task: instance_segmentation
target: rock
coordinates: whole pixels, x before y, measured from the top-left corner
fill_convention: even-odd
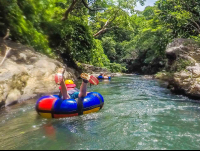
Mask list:
[[[23,101],[29,99],[38,95],[46,94],[50,95],[51,94],[59,91],[58,87],[55,83],[54,78],[56,72],[58,68],[63,67],[62,63],[54,59],[49,58],[46,56],[35,51],[31,48],[9,41],[7,41],[8,46],[12,48],[11,52],[8,57],[0,68],[0,107],[5,105],[9,105],[19,101]],[[65,72],[65,77],[71,79],[75,81],[78,79],[75,74],[75,70],[67,67],[67,72]],[[6,49],[1,44],[0,49]],[[0,60],[2,60],[4,56],[0,56]],[[0,37],[0,44],[2,43],[2,39]]]
[[[174,77],[178,77],[183,80],[189,78],[191,75],[187,72],[183,71],[179,73],[175,73],[174,76]]]
[[[6,100],[5,103],[6,106],[12,104],[16,102],[20,99],[21,95],[20,91],[16,89],[10,91]]]
[[[23,53],[19,53],[19,59],[22,60],[26,61],[27,60],[27,56]]]
[[[192,86],[190,90],[190,91],[187,92],[188,95],[195,97],[200,98],[200,84],[196,84]]]
[[[171,78],[170,76],[169,85],[173,86],[173,91],[178,91],[183,93],[191,97],[200,98],[200,49],[197,43],[191,40],[187,39],[175,39],[173,42],[168,45],[166,51],[166,55],[168,59],[168,67],[169,71],[172,67],[174,67],[179,64],[177,62],[182,59],[183,60],[188,62],[182,62],[182,67],[181,71],[175,71],[175,72]],[[187,63],[190,62],[189,64]]]
[[[187,39],[174,39],[172,43],[168,44],[165,53],[166,51],[166,55],[169,60],[169,61],[173,61],[178,59],[179,58],[184,58],[193,62],[199,62],[200,60],[200,52],[197,44],[193,40]]]

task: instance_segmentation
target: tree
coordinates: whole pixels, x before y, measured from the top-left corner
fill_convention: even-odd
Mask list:
[[[120,27],[119,26],[120,21],[124,26],[124,24],[122,23],[127,22],[127,18],[129,15],[130,14],[134,12],[134,7],[136,6],[136,2],[140,2],[143,6],[145,0],[128,0],[130,1],[122,0],[115,0],[117,1],[110,0],[104,1],[106,0],[100,1],[102,0],[95,0],[91,2],[91,1],[86,2],[85,0],[72,0],[69,7],[68,8],[65,12],[63,17],[62,20],[66,20],[71,12],[76,9],[75,6],[79,3],[81,2],[84,6],[86,8],[90,11],[97,11],[95,12],[101,11],[94,17],[98,17],[96,19],[92,18],[94,19],[90,22],[96,22],[94,21],[100,22],[102,22],[98,24],[101,24],[101,28],[95,31],[95,34],[92,36],[96,37],[101,34],[110,29],[116,28]],[[90,8],[89,5],[93,7],[95,8]],[[102,11],[103,9],[103,13]]]
[[[116,60],[115,56],[116,58],[116,54],[117,54],[115,49],[116,43],[112,38],[113,37],[104,37],[106,38],[102,38],[102,43],[104,50],[105,53],[111,61],[112,62],[114,62]]]
[[[136,2],[138,2],[138,0],[128,0],[130,1],[122,0],[118,0],[113,3],[111,1],[109,6],[108,4],[106,11],[105,9],[104,13],[99,13],[94,21],[97,25],[96,26],[101,28],[96,29],[95,31],[96,31],[94,35],[92,36],[96,37],[103,33],[104,33],[108,30],[110,30],[116,28],[130,28],[129,23],[129,18],[131,14],[135,13],[134,9],[136,5]],[[143,4],[145,0],[141,0],[139,1],[143,6]]]
[[[162,20],[164,25],[168,28],[172,29],[174,37],[181,37],[186,38],[192,35],[196,35],[200,34],[200,1],[198,0],[190,0],[186,1],[182,0],[170,0],[166,1],[164,0],[160,0],[155,4],[158,6],[159,10],[158,12],[160,20]]]
[[[68,9],[65,11],[64,16],[62,19],[63,21],[69,18],[68,17],[68,16],[70,13],[71,12],[74,10],[77,3],[80,2],[79,0],[72,0],[72,1]],[[94,11],[103,10],[103,8],[95,8],[93,9],[89,7],[88,3],[89,1],[91,5],[92,4],[94,3],[92,2],[91,2],[88,0],[88,2],[85,1],[86,0],[81,0],[81,4],[82,3],[85,7],[86,8],[91,11]]]

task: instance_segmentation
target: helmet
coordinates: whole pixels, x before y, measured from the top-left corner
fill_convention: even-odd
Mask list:
[[[76,83],[75,85],[74,82],[71,80],[66,80],[65,83],[67,87],[67,89],[68,91],[75,88],[76,87]],[[61,91],[61,86],[59,88]]]
[[[68,90],[72,89],[76,87],[76,84],[73,84],[75,83],[71,80],[66,80],[65,83],[67,87],[67,91]]]
[[[66,85],[70,84],[74,84],[75,83],[71,80],[66,80],[65,83]]]

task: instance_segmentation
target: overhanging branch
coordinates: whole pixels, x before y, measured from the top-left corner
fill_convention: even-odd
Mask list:
[[[68,19],[69,13],[73,10],[75,6],[78,1],[79,0],[72,0],[72,2],[69,8],[65,11],[64,16],[62,19],[63,21],[67,19]],[[91,9],[88,5],[87,2],[84,1],[86,0],[81,0],[84,6],[91,11],[105,10],[102,8]]]
[[[84,1],[86,0],[82,0],[82,2],[86,8],[90,10],[91,11],[92,11],[105,10],[102,8],[91,9],[88,5],[87,2]]]
[[[74,9],[74,7],[78,0],[72,0],[72,4],[70,6],[66,11],[64,14],[64,17],[62,19],[63,21],[69,18],[68,17],[68,16],[70,12]]]
[[[117,11],[114,13],[114,17],[112,18],[111,16],[110,18],[106,21],[105,25],[101,28],[101,30],[99,30],[96,34],[93,35],[95,37],[106,31],[106,30],[114,28],[114,27],[111,27],[111,28],[107,28],[116,18],[120,10],[119,8]],[[111,18],[112,18],[112,21]],[[115,26],[115,27],[117,27]]]

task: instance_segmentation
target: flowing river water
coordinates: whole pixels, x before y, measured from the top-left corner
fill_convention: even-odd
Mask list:
[[[104,108],[98,112],[91,114],[76,117],[61,119],[45,119],[38,116],[35,110],[35,104],[37,100],[31,100],[9,107],[0,111],[0,150],[34,150],[32,149],[40,150],[93,150],[91,149],[100,150],[140,150],[161,149],[165,150],[178,149],[187,150],[196,149],[200,150],[200,104],[183,96],[172,94],[166,87],[166,83],[156,80],[146,79],[142,76],[122,76],[120,77],[115,77],[110,81],[101,81],[98,86],[92,86],[88,91],[95,91],[101,93],[103,96],[105,101]],[[77,82],[79,86],[81,81]]]

